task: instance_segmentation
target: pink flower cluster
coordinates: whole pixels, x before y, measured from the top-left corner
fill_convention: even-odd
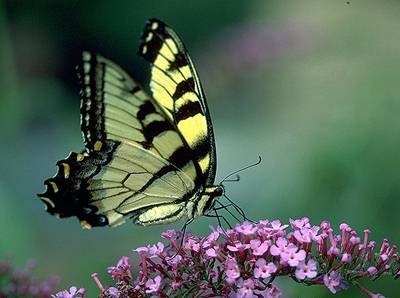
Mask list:
[[[0,261],[0,297],[12,297],[49,298],[54,291],[59,282],[58,278],[54,276],[42,281],[32,276],[33,270],[35,266],[33,262],[28,262],[24,269],[15,268],[7,261]]]
[[[365,229],[362,240],[347,224],[340,224],[340,233],[335,235],[329,223],[325,221],[318,226],[312,226],[307,218],[290,220],[290,225],[284,225],[278,220],[273,221],[263,220],[256,224],[245,222],[225,231],[219,227],[206,237],[197,237],[188,233],[184,234],[171,230],[165,232],[161,235],[170,242],[167,246],[160,242],[156,245],[151,245],[135,249],[140,258],[138,273],[134,281],[132,277],[131,268],[127,257],[123,257],[116,266],[110,267],[108,271],[116,282],[115,287],[103,288],[96,274],[93,276],[102,293],[100,297],[257,297],[281,297],[281,290],[272,282],[279,276],[288,276],[297,282],[309,285],[323,285],[333,294],[354,284],[363,292],[371,297],[384,297],[373,293],[359,284],[360,280],[367,278],[375,279],[384,274],[391,275],[397,279],[400,275],[400,259],[395,245],[390,245],[385,238],[377,251],[375,241],[368,241],[370,231]],[[81,296],[55,296],[65,298]]]

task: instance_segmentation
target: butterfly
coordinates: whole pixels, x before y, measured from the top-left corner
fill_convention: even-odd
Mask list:
[[[183,218],[191,220],[212,210],[218,198],[224,195],[223,184],[214,184],[216,169],[216,151],[212,123],[202,87],[194,65],[183,43],[174,30],[158,19],[150,19],[146,22],[137,53],[151,64],[150,96],[120,67],[102,56],[88,52],[83,53],[82,62],[78,67],[78,75],[81,87],[81,129],[86,149],[80,153],[71,152],[68,157],[57,162],[58,171],[55,177],[45,180],[46,191],[38,195],[49,213],[62,218],[76,216],[84,228],[99,226],[117,226],[129,219],[142,226],[175,222]]]

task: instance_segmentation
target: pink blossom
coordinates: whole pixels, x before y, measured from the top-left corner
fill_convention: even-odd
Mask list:
[[[176,238],[178,233],[174,230],[167,230],[163,232],[162,231],[161,235],[163,238],[168,240]]]
[[[271,222],[270,221],[271,228],[269,230],[274,234],[279,236],[283,236],[284,234],[284,230],[289,226],[287,225],[282,225],[280,221],[279,220],[275,220]]]
[[[289,218],[289,222],[293,229],[300,229],[307,228],[307,229],[311,227],[310,222],[309,224],[309,219],[306,217],[304,217],[300,219],[294,219],[296,220],[290,219]]]
[[[256,298],[256,297],[253,292],[254,287],[254,283],[252,279],[248,279],[244,280],[241,280],[237,283],[238,289],[236,293],[236,298]]]
[[[372,266],[367,269],[368,275],[373,276],[378,272],[377,268],[373,266]]]
[[[324,283],[325,286],[334,294],[343,289],[346,289],[347,287],[346,283],[344,281],[339,273],[335,271],[331,271],[330,273],[324,275],[323,279]]]
[[[119,281],[126,279],[131,279],[132,277],[131,272],[131,268],[130,266],[128,257],[124,256],[118,261],[118,262],[116,266],[110,267],[108,268],[107,272],[111,274],[112,279]]]
[[[68,290],[64,290],[53,295],[51,296],[54,298],[74,298],[83,297],[85,290],[82,288],[78,290],[77,287],[73,286]]]
[[[183,244],[185,245],[184,247],[190,250],[195,252],[199,252],[200,248],[200,243],[196,240],[198,239],[190,238]]]
[[[280,298],[282,296],[282,292],[281,291],[276,285],[272,284],[271,285],[267,290],[266,293],[266,297],[269,298]]]
[[[238,232],[244,235],[252,235],[257,231],[257,227],[251,223],[246,221],[241,224],[236,226],[235,229]]]
[[[342,255],[341,262],[346,263],[347,263],[351,262],[351,258],[352,258],[351,254],[347,253],[345,253]]]
[[[283,261],[288,263],[290,265],[288,266],[294,267],[298,266],[300,262],[301,262],[305,259],[306,255],[306,253],[304,250],[300,250],[297,252],[295,251],[299,248],[292,246],[291,247],[291,249],[288,249],[282,255],[281,253],[281,257]],[[290,245],[289,244],[288,248],[290,247]]]
[[[155,245],[149,246],[149,253],[152,255],[157,255],[163,252],[164,248],[164,244],[162,242],[158,242],[157,245]]]
[[[249,244],[241,243],[240,241],[236,241],[232,244],[234,245],[227,245],[227,249],[233,252],[242,251],[243,251],[249,248],[250,246]]]
[[[157,275],[154,279],[149,278],[145,284],[146,288],[147,288],[146,293],[156,293],[159,289],[161,284],[161,280],[162,280],[161,276]]]
[[[217,229],[215,230],[213,230],[211,234],[206,237],[202,245],[203,248],[207,248],[214,245],[218,239],[220,235],[220,231]]]
[[[253,251],[253,255],[257,256],[261,256],[268,251],[270,242],[267,240],[266,240],[257,246],[253,245],[252,249]]]
[[[298,241],[301,243],[309,243],[312,241],[310,229],[306,228],[302,228],[301,230],[295,230],[293,234],[297,241]]]
[[[265,259],[258,259],[255,264],[254,275],[257,278],[267,278],[271,276],[271,274],[275,273],[277,269],[277,268],[274,263],[271,262],[267,264]]]
[[[275,244],[271,246],[270,251],[273,256],[279,256],[286,252],[286,251],[288,244],[288,240],[282,237],[281,237],[276,240]]]
[[[166,260],[167,264],[172,266],[173,269],[177,268],[177,267],[181,262],[183,258],[181,255],[177,255],[173,258],[166,258]]]
[[[206,251],[206,255],[209,257],[217,257],[217,252],[216,248],[208,248]]]
[[[229,283],[233,283],[236,279],[240,277],[240,271],[237,263],[235,259],[229,256],[225,262],[225,270],[227,278],[227,282]]]
[[[317,276],[317,263],[315,260],[311,259],[310,259],[307,264],[305,261],[303,261],[299,263],[295,272],[296,279],[303,280],[306,278],[315,278],[313,277]]]

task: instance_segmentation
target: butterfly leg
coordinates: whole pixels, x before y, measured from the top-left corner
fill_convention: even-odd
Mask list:
[[[181,239],[180,244],[178,250],[173,256],[168,259],[171,260],[174,258],[181,252],[185,236],[186,229],[189,224],[193,222],[194,218],[191,218],[187,220],[181,230]]]

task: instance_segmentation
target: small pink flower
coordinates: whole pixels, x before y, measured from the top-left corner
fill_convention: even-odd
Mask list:
[[[243,281],[242,280],[237,283],[238,289],[236,293],[236,298],[253,298],[258,297],[254,295],[253,290],[255,286],[253,281],[252,279],[248,279]]]
[[[227,249],[233,252],[242,251],[243,251],[249,248],[250,246],[249,244],[245,244],[240,242],[241,241],[236,241],[235,240],[234,245],[227,245]]]
[[[171,265],[174,269],[175,268],[180,264],[182,259],[183,259],[181,255],[177,255],[173,258],[166,258],[166,260],[167,264]]]
[[[116,266],[110,267],[108,267],[107,272],[111,275],[112,279],[117,281],[121,281],[126,279],[129,280],[132,278],[131,269],[129,262],[129,258],[125,256],[123,256],[118,262]]]
[[[263,297],[270,298],[278,298],[282,297],[282,293],[281,291],[276,285],[272,284],[271,284],[269,288],[268,287],[266,291],[264,291],[265,296]]]
[[[235,280],[240,277],[240,270],[235,259],[229,256],[225,262],[225,271],[227,278],[227,282],[231,284],[232,282],[233,284]]]
[[[213,257],[211,258],[217,257],[218,253],[217,255],[217,251],[216,249],[217,247],[213,248],[208,248],[206,251],[206,255],[209,257]]]
[[[177,238],[178,233],[174,230],[167,230],[162,233],[161,234],[161,235],[163,238],[168,240]]]
[[[202,245],[203,248],[207,248],[211,246],[215,245],[215,244],[218,239],[220,235],[220,232],[218,228],[217,230],[213,230],[213,232],[208,236],[206,238]]]
[[[311,259],[310,259],[307,264],[303,261],[299,263],[295,272],[295,275],[297,279],[302,280],[306,278],[315,278],[313,277],[317,276],[317,264],[315,260]]]
[[[288,243],[287,239],[281,237],[277,239],[274,245],[271,246],[270,251],[273,256],[278,256],[286,252],[286,249],[288,245]]]
[[[154,279],[148,279],[145,285],[147,289],[146,292],[147,293],[155,293],[159,290],[161,283],[161,276],[157,275]]]
[[[335,271],[332,271],[331,273],[325,274],[323,278],[324,284],[333,294],[335,294],[339,291],[347,288],[347,284],[344,281],[339,273]]]
[[[190,250],[195,252],[199,252],[200,250],[200,244],[197,240],[193,238],[190,238],[186,240],[184,244],[184,247]]]
[[[341,262],[344,263],[350,263],[352,259],[352,258],[351,254],[347,253],[345,253],[342,255]]]
[[[144,255],[148,253],[149,249],[146,247],[139,247],[135,249],[132,250],[138,253],[140,255]]]
[[[293,229],[299,229],[306,228],[310,228],[311,226],[307,217],[302,217],[304,218],[298,219],[292,220],[294,219],[289,219],[289,222]]]
[[[257,231],[257,227],[253,224],[249,222],[246,221],[239,225],[236,225],[235,230],[240,233],[244,235],[252,235]]]
[[[279,236],[283,236],[284,234],[284,230],[289,226],[287,225],[282,225],[280,221],[279,220],[275,220],[270,223],[272,228],[273,229],[271,229],[274,234],[278,234]]]
[[[309,243],[312,241],[311,236],[311,234],[310,229],[306,228],[302,228],[301,230],[295,230],[293,234],[297,241],[301,243]]]
[[[309,230],[310,235],[312,240],[317,242],[320,241],[321,237],[321,235],[318,235],[318,233],[320,229],[320,227],[316,226],[312,226]]]
[[[148,254],[150,255],[150,258],[152,258],[156,257],[163,252],[164,248],[164,244],[162,242],[158,242],[157,245],[149,245],[146,247],[140,247],[133,250],[134,251],[136,251],[139,255],[144,256]]]
[[[258,224],[258,225],[260,228],[264,228],[267,227],[270,222],[268,221],[270,220],[265,219],[264,220],[260,220]]]
[[[157,255],[162,253],[164,249],[164,244],[162,242],[158,242],[157,245],[155,245],[149,246],[149,253],[153,256],[157,256]]]
[[[85,292],[85,289],[81,288],[78,291],[77,287],[72,286],[69,290],[64,290],[53,295],[51,296],[54,298],[74,298],[83,297]]]
[[[286,263],[290,265],[288,266],[294,267],[298,266],[300,262],[304,261],[306,256],[306,252],[303,250],[296,252],[297,248],[292,247],[291,249],[287,249],[287,251],[281,254],[281,257],[284,262],[288,262]],[[288,247],[289,248],[291,245],[288,246]]]
[[[258,246],[252,248],[253,250],[253,255],[257,256],[261,256],[266,252],[268,251],[270,242],[267,240],[266,240]]]
[[[274,263],[271,262],[267,264],[265,259],[258,259],[255,264],[254,275],[255,278],[267,278],[271,276],[271,274],[275,273],[277,269],[277,268]]]

